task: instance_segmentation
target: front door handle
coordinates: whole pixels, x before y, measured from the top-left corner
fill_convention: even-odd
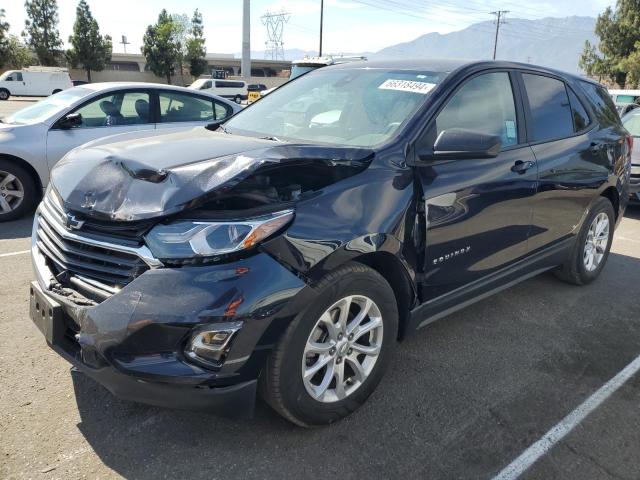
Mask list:
[[[535,165],[535,163],[531,161],[523,161],[519,160],[515,162],[511,169],[514,173],[523,174]]]

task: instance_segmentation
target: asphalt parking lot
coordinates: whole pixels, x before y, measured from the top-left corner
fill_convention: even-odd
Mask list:
[[[308,478],[328,475],[343,478],[492,478],[640,356],[640,208],[630,208],[618,229],[607,266],[598,280],[585,288],[565,285],[546,273],[437,322],[398,345],[387,375],[367,404],[352,416],[332,426],[307,431],[293,426],[259,402],[255,419],[238,421],[207,414],[158,409],[120,401],[94,382],[69,370],[69,365],[46,346],[43,338],[28,318],[28,286],[32,276],[28,252],[31,218],[0,225],[0,478]],[[526,479],[640,479],[640,375],[636,373],[525,472]]]

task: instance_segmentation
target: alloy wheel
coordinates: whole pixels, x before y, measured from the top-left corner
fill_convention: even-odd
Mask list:
[[[8,172],[0,170],[0,215],[9,213],[17,209],[21,204],[24,198],[24,187],[21,181],[14,175]]]
[[[358,389],[370,375],[378,359],[382,347],[383,333],[383,322],[380,309],[370,298],[361,295],[347,296],[335,303],[322,314],[312,330],[306,343],[302,359],[302,375],[305,389],[315,400],[325,403],[337,402],[346,398]]]
[[[590,272],[595,271],[602,261],[609,243],[609,234],[610,224],[608,215],[602,211],[594,219],[589,228],[583,254],[583,261],[586,270]]]

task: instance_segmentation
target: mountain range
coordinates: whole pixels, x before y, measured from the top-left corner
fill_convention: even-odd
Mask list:
[[[532,20],[513,18],[500,26],[496,58],[536,64],[575,73],[579,73],[578,60],[586,40],[597,44],[597,38],[594,32],[596,19],[590,17],[573,16],[562,18],[547,18]],[[446,34],[430,33],[421,36],[412,41],[389,46],[375,53],[343,53],[347,55],[364,55],[371,59],[400,58],[457,58],[475,60],[492,58],[495,34],[495,24],[491,21],[475,23],[464,29]],[[285,49],[285,60],[293,60],[302,58],[306,55],[317,55],[317,51],[306,51],[299,49]],[[264,58],[264,51],[251,51],[252,58]]]
[[[596,19],[589,17],[574,17],[561,18],[545,18],[538,20],[510,19],[500,27],[496,58],[536,64],[575,73],[579,72],[578,61],[586,40],[597,44],[597,38],[594,32]],[[495,38],[495,26],[492,21],[474,24],[462,30],[445,34],[431,33],[423,35],[412,41],[387,47],[374,54],[371,58],[458,58],[474,60],[492,58]]]

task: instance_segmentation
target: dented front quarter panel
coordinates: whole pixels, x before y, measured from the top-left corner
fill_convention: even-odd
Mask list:
[[[312,281],[316,281],[340,265],[368,254],[379,252],[391,253],[402,263],[409,281],[415,286],[416,249],[409,240],[414,219],[414,171],[403,165],[404,156],[400,150],[389,150],[377,153],[374,162],[365,171],[324,188],[319,197],[299,202],[296,206],[296,219],[284,234],[266,243],[262,248],[290,268]]]

